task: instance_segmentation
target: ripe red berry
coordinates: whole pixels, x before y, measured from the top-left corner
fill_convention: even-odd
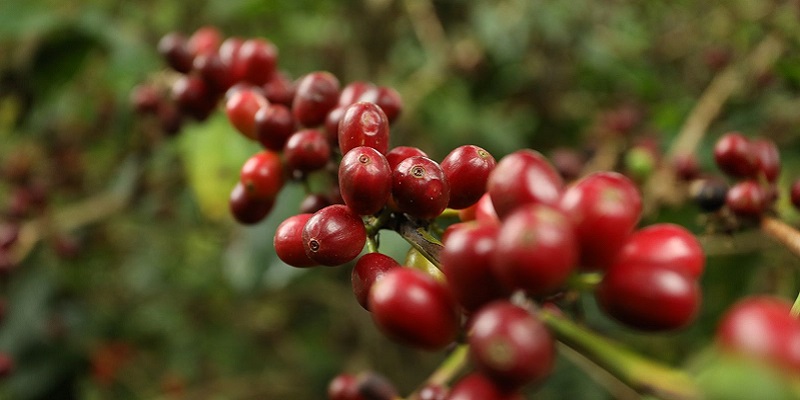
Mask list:
[[[212,26],[205,26],[196,30],[189,38],[187,42],[187,47],[190,53],[195,56],[208,54],[211,53],[216,53],[221,43],[221,34],[217,28]]]
[[[260,199],[273,200],[277,195],[283,186],[284,182],[283,168],[279,154],[268,150],[264,150],[250,157],[244,164],[240,172],[240,181],[244,186],[249,197]]]
[[[559,173],[564,180],[570,181],[578,178],[583,170],[585,162],[583,155],[578,151],[572,148],[566,147],[560,147],[553,150],[549,155],[549,157],[555,170]]]
[[[459,210],[459,219],[462,221],[475,221],[480,224],[491,225],[500,225],[500,221],[490,197],[489,193],[485,193],[475,204],[465,209]]]
[[[378,105],[386,115],[389,122],[390,123],[394,122],[401,113],[403,106],[401,97],[397,91],[389,87],[382,86],[375,88],[367,89],[357,101],[362,101],[374,103]]]
[[[423,387],[419,389],[417,396],[418,400],[447,400],[449,393],[448,388],[442,385],[437,384],[433,383],[426,383]]]
[[[209,116],[215,105],[217,98],[212,94],[205,81],[201,77],[193,76],[183,76],[174,82],[172,89],[172,97],[178,107],[184,114],[189,115],[199,121],[205,120]]]
[[[697,279],[702,275],[705,264],[705,256],[702,248],[696,237],[692,233],[680,226],[668,223],[659,223],[644,228],[633,233],[628,239],[614,261],[621,264],[630,263],[651,267],[671,268],[684,273],[693,278]]]
[[[374,283],[369,294],[369,304],[374,322],[383,333],[392,339],[408,345],[428,350],[438,350],[450,344],[457,336],[459,325],[459,317],[454,300],[445,285],[420,270],[405,267],[392,269],[384,274],[383,278]]]
[[[736,215],[744,217],[758,217],[765,211],[768,205],[768,200],[767,195],[763,188],[755,181],[751,180],[745,180],[737,183],[728,190],[725,201],[726,206]]]
[[[444,171],[450,186],[450,200],[448,206],[455,209],[462,209],[476,203],[486,191],[486,185],[489,175],[496,165],[495,159],[489,152],[475,145],[462,145],[452,151],[443,159],[441,166]]]
[[[302,233],[303,246],[309,258],[322,265],[333,266],[344,264],[356,258],[363,248],[366,242],[366,230],[360,217],[344,205],[330,205],[313,214],[304,227]]]
[[[337,104],[340,107],[346,108],[348,106],[359,101],[362,95],[366,92],[375,89],[375,85],[371,83],[362,81],[355,81],[346,85],[342,90],[339,96]]]
[[[613,172],[599,172],[587,176],[575,182],[566,189],[560,203],[560,207],[572,222],[575,228],[580,248],[580,266],[586,269],[605,269],[610,265],[638,222],[642,208],[640,196],[635,186],[626,176]]]
[[[506,218],[500,229],[492,263],[493,270],[500,280],[510,289],[522,289],[533,296],[542,296],[551,294],[560,289],[577,265],[578,257],[578,243],[572,226],[568,218],[558,209],[541,204],[530,204],[519,208]]]
[[[266,217],[272,209],[274,205],[274,199],[261,199],[252,197],[248,195],[245,185],[240,182],[235,186],[230,195],[229,202],[229,207],[232,214],[236,220],[240,223],[248,225],[258,223]]]
[[[233,83],[229,67],[223,62],[217,52],[213,52],[205,54],[200,54],[194,58],[193,69],[199,74],[209,87],[209,91],[215,95],[225,92]]]
[[[468,340],[471,355],[478,369],[500,385],[509,388],[516,388],[529,383],[539,383],[551,373],[555,363],[555,342],[545,325],[526,310],[507,301],[496,301],[481,308],[472,318],[469,328]]]
[[[701,293],[696,279],[678,270],[632,262],[621,264],[615,264],[607,270],[600,285],[596,289],[595,294],[601,309],[607,314],[627,326],[644,331],[661,331],[678,329],[687,326],[695,317],[699,309]]]
[[[286,166],[292,170],[307,172],[318,170],[324,167],[329,162],[331,151],[330,146],[324,134],[318,130],[314,129],[305,129],[292,134],[286,144],[283,151]]]
[[[293,81],[287,76],[285,74],[278,71],[262,86],[266,97],[270,103],[276,103],[281,104],[287,107],[291,106],[294,98],[296,89]]]
[[[258,141],[266,149],[274,151],[282,151],[289,138],[295,131],[295,121],[289,108],[281,104],[271,104],[266,107],[259,108],[254,117],[254,130]]]
[[[781,164],[779,151],[774,141],[763,138],[759,138],[751,141],[751,150],[755,153],[757,166],[759,171],[768,182],[775,182],[780,174]]]
[[[321,71],[323,72],[313,72],[306,75],[299,79],[292,107],[295,119],[303,126],[312,127],[319,125],[323,123],[328,112],[336,106],[339,94],[339,81],[332,73]]]
[[[455,298],[466,310],[473,311],[493,300],[508,296],[510,292],[498,280],[491,269],[491,262],[494,255],[499,230],[497,226],[469,224],[449,231],[443,239],[444,245],[440,255],[442,271]]]
[[[226,102],[226,113],[231,124],[241,133],[248,138],[254,140],[258,139],[255,127],[255,116],[259,109],[268,107],[269,103],[261,94],[254,90],[248,89],[240,89],[231,93]]]
[[[377,150],[371,147],[359,146],[347,152],[340,162],[338,176],[340,192],[345,204],[356,213],[360,215],[371,215],[381,210],[387,204],[392,192],[392,171],[384,156]]]
[[[327,206],[332,204],[326,196],[321,194],[313,193],[306,196],[300,204],[299,209],[301,213],[310,213],[312,214]]]
[[[317,263],[310,259],[306,254],[303,244],[302,231],[307,221],[311,218],[312,214],[308,213],[304,213],[289,217],[278,226],[275,232],[273,240],[273,244],[276,254],[282,261],[291,266],[298,267],[307,267],[317,265]]]
[[[790,200],[795,209],[800,210],[800,179],[796,179],[792,184],[790,188]]]
[[[259,38],[244,40],[238,50],[233,64],[231,68],[235,70],[234,75],[255,85],[262,85],[271,79],[275,72],[278,52],[277,47],[268,40]]]
[[[389,126],[387,117],[381,109],[375,103],[361,102],[350,105],[345,109],[338,126],[338,143],[342,154],[346,154],[350,149],[360,146],[366,146],[373,147],[383,155],[388,151],[389,139]]]
[[[235,69],[239,51],[245,39],[238,37],[229,37],[220,44],[218,51],[220,58],[225,65],[229,68],[231,75],[231,82],[238,82],[243,80],[241,68]]]
[[[130,95],[130,101],[133,106],[135,111],[140,114],[155,114],[163,100],[162,96],[158,89],[154,86],[149,84],[142,84],[133,88]]]
[[[506,389],[499,386],[481,373],[473,372],[460,380],[452,387],[447,400],[524,400],[524,398],[518,391]]]
[[[487,188],[498,215],[503,218],[510,214],[515,208],[530,203],[540,203],[552,205],[557,203],[561,195],[563,184],[561,177],[544,156],[533,150],[523,148],[502,158],[489,176]]]
[[[397,146],[388,151],[385,156],[391,168],[394,169],[402,161],[410,157],[416,156],[429,157],[426,153],[420,149],[416,147],[408,146]]]
[[[193,61],[193,56],[188,47],[186,38],[182,34],[175,32],[171,32],[162,37],[159,42],[157,48],[160,54],[171,68],[180,73],[187,73],[191,70]]]
[[[678,178],[684,181],[690,181],[699,177],[701,172],[699,162],[696,155],[693,153],[686,153],[682,154],[677,154],[672,161],[672,165]]]
[[[366,400],[358,392],[358,384],[357,377],[353,375],[344,373],[338,375],[333,379],[330,382],[327,389],[328,400]]]
[[[394,268],[402,266],[392,258],[381,253],[374,252],[365,254],[358,259],[351,273],[351,282],[353,291],[357,301],[365,310],[370,310],[368,302],[369,291],[374,283],[383,277],[384,274]]]
[[[426,157],[414,156],[404,160],[393,170],[392,179],[392,196],[399,210],[420,219],[433,219],[443,212],[449,201],[450,189],[444,172],[438,163]]]
[[[800,373],[800,321],[791,315],[790,311],[791,307],[790,303],[783,299],[765,296],[759,296],[743,299],[730,308],[722,318],[716,333],[716,340],[725,350],[768,362],[796,373]]]
[[[716,163],[721,170],[732,177],[738,177],[742,178],[754,176],[758,170],[758,163],[756,154],[753,150],[750,142],[748,138],[737,132],[729,132],[720,137],[716,143],[714,149],[714,158]]]

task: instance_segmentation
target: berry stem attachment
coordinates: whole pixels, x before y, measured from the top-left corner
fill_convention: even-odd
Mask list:
[[[456,347],[430,376],[426,382],[427,384],[440,385],[446,385],[468,365],[469,346],[465,344],[461,344]],[[412,395],[410,398],[414,398]]]
[[[588,292],[593,291],[596,286],[602,281],[602,274],[597,272],[593,272],[589,273],[585,273],[575,274],[570,277],[567,283],[567,286],[575,290],[583,292]]]
[[[407,218],[403,218],[396,226],[395,229],[398,233],[437,268],[441,271],[442,267],[440,260],[440,253],[443,247],[440,241],[432,235],[423,227]]]

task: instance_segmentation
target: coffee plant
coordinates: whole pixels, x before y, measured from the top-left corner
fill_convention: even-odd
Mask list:
[[[346,4],[230,2],[169,5],[156,2],[116,7],[100,2],[84,14],[38,9],[40,2],[0,6],[11,27],[0,42],[11,56],[0,58],[0,122],[7,131],[1,153],[3,206],[0,224],[0,399],[147,398],[272,398],[348,400],[585,399],[800,399],[800,193],[798,96],[800,7],[796,2],[642,5],[508,1],[463,3],[409,0]]]

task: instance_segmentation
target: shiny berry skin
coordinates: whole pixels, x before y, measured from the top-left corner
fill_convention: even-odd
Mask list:
[[[765,211],[768,205],[768,201],[767,194],[764,189],[755,181],[751,180],[745,180],[737,183],[728,190],[725,201],[726,206],[735,214],[742,217],[758,217]]]
[[[470,224],[451,230],[444,239],[444,247],[441,252],[440,257],[442,268],[451,291],[458,302],[468,311],[474,311],[490,301],[508,296],[510,292],[498,280],[492,271],[491,264],[497,242],[498,226]]]
[[[382,278],[374,283],[369,294],[369,304],[374,322],[383,333],[393,340],[415,347],[427,350],[437,350],[443,348],[455,340],[459,327],[459,317],[454,300],[445,285],[419,270],[411,268],[394,268],[384,274]]]
[[[557,204],[563,188],[563,181],[559,174],[543,155],[533,150],[523,148],[502,158],[489,176],[487,184],[487,190],[491,197],[497,213],[501,219],[510,214],[515,208],[528,203],[541,203],[551,205]]]
[[[162,96],[158,89],[155,86],[147,84],[144,84],[134,87],[130,96],[130,101],[135,111],[139,114],[155,114],[163,100]]]
[[[209,86],[210,92],[215,94],[222,93],[228,89],[233,83],[230,72],[229,67],[223,63],[218,53],[214,52],[206,54],[200,54],[194,58],[193,68]]]
[[[339,81],[334,75],[328,72],[321,71],[310,73],[302,77],[298,82],[295,96],[293,100],[292,107],[295,119],[302,125],[308,127],[313,127],[323,123],[328,112],[335,107],[338,100],[339,92]]]
[[[417,396],[418,400],[446,400],[449,394],[449,391],[447,387],[433,383],[426,383],[423,387],[419,389]]]
[[[338,143],[342,154],[346,154],[350,149],[360,146],[367,146],[375,148],[382,154],[387,154],[389,143],[389,125],[387,117],[381,109],[375,103],[359,102],[351,105],[346,108],[340,120],[338,128]]]
[[[331,152],[330,146],[325,135],[317,129],[305,129],[297,132],[290,136],[284,148],[283,153],[285,161],[287,167],[293,170],[305,172],[309,172],[321,169],[328,163]]]
[[[273,208],[274,204],[274,199],[261,199],[252,197],[248,195],[245,185],[239,182],[231,192],[229,200],[229,207],[232,214],[238,222],[247,225],[256,224],[265,218]]]
[[[175,32],[167,34],[161,38],[157,46],[158,51],[170,67],[176,71],[182,73],[188,73],[192,68],[193,56],[188,47],[186,38],[182,34]]]
[[[451,388],[450,393],[446,399],[449,400],[524,400],[524,398],[517,390],[510,390],[500,387],[490,379],[481,373],[473,372],[460,380]]]
[[[781,164],[779,151],[774,141],[769,139],[759,138],[752,141],[750,146],[753,152],[755,152],[758,170],[768,182],[775,182],[780,174]]]
[[[203,55],[217,52],[221,42],[221,34],[218,29],[212,26],[205,26],[196,30],[189,38],[187,42],[187,47],[190,53],[195,56]]]
[[[399,116],[402,110],[403,106],[402,100],[400,95],[395,89],[388,87],[383,86],[366,90],[361,96],[358,101],[362,101],[374,103],[378,105],[386,115],[389,122],[390,123],[394,122]]]
[[[266,39],[255,38],[246,40],[242,43],[237,52],[234,63],[231,68],[235,70],[234,75],[255,85],[263,85],[272,77],[275,72],[278,51],[276,46]]]
[[[172,136],[178,133],[182,127],[183,123],[183,114],[178,109],[176,105],[172,102],[161,102],[156,113],[159,125],[163,132],[169,136]]]
[[[231,93],[226,102],[226,113],[231,124],[241,133],[249,139],[256,140],[257,136],[255,125],[255,116],[259,109],[268,107],[269,103],[259,92],[249,89],[240,89]]]
[[[366,400],[358,393],[358,384],[356,376],[349,374],[340,374],[330,381],[327,390],[327,396],[328,400]]]
[[[304,249],[309,258],[322,265],[335,266],[346,263],[356,258],[362,250],[366,242],[366,230],[360,217],[344,205],[330,205],[313,214],[306,223],[302,231],[302,237]]]
[[[636,186],[626,177],[616,172],[597,172],[589,175],[571,184],[565,191],[560,203],[561,208],[574,225],[580,248],[580,268],[592,270],[605,269],[610,265],[638,222],[642,209],[641,198]]]
[[[692,182],[689,188],[689,195],[697,206],[704,212],[714,212],[719,210],[725,205],[725,201],[729,188],[726,182],[721,179],[712,179],[703,179]]]
[[[356,213],[360,215],[371,215],[381,210],[387,204],[392,192],[392,171],[384,156],[374,148],[365,146],[359,146],[346,153],[340,162],[338,174],[340,193],[346,205]]]
[[[429,157],[426,153],[420,149],[416,147],[408,146],[397,146],[388,151],[385,156],[391,168],[394,169],[402,161],[410,157],[416,156]]]
[[[716,331],[716,340],[724,350],[768,362],[796,373],[800,373],[800,321],[790,314],[791,303],[783,299],[767,296],[755,296],[740,300],[724,314]]]
[[[295,131],[295,122],[290,109],[283,104],[270,104],[269,106],[259,108],[254,117],[254,129],[256,137],[260,144],[266,149],[274,151],[282,151],[290,137]]]
[[[450,189],[444,172],[439,164],[427,157],[414,156],[404,160],[393,170],[392,179],[392,196],[399,210],[419,219],[433,219],[443,212],[449,201]]]
[[[751,146],[750,139],[737,132],[729,132],[719,138],[714,147],[714,159],[719,168],[729,176],[743,178],[754,176],[758,170],[758,161],[756,155]]]
[[[283,221],[276,229],[273,240],[273,244],[276,254],[282,261],[291,266],[296,267],[308,267],[318,265],[306,255],[302,237],[302,231],[307,221],[311,218],[312,214],[308,213],[303,213],[292,216]]]
[[[299,207],[300,213],[310,213],[312,214],[321,209],[332,204],[326,196],[321,194],[309,194],[304,198]]]
[[[334,108],[326,115],[324,123],[325,130],[328,137],[329,142],[334,146],[338,147],[338,137],[339,125],[347,106],[338,106]]]
[[[577,265],[578,257],[578,243],[572,226],[568,218],[558,209],[541,204],[530,204],[519,208],[506,218],[499,230],[496,248],[493,255],[492,268],[499,280],[510,289],[521,289],[535,297],[549,295],[560,289]]]
[[[279,154],[268,150],[264,150],[252,156],[244,163],[240,172],[240,182],[243,184],[248,196],[253,198],[271,200],[275,198],[284,184],[283,168]]]
[[[376,89],[375,85],[371,83],[362,81],[355,81],[348,84],[342,89],[338,99],[337,106],[345,108],[350,105],[357,102],[365,92]]]
[[[792,204],[796,210],[800,210],[800,179],[793,182],[790,188],[790,200]]]
[[[203,79],[197,76],[192,75],[190,76],[183,76],[174,82],[172,89],[172,97],[178,107],[184,114],[189,115],[199,121],[205,120],[210,114],[214,107],[216,102],[216,98],[212,98],[211,92],[206,83]]]
[[[231,74],[230,78],[232,82],[238,82],[243,79],[242,75],[243,69],[237,66],[238,53],[245,40],[239,37],[229,37],[220,44],[218,51],[221,61],[228,66]]]
[[[478,369],[500,385],[512,389],[530,383],[542,382],[551,372],[555,363],[555,341],[543,323],[533,316],[526,310],[507,301],[496,301],[483,307],[472,317],[468,332],[468,340],[471,356]]]
[[[555,148],[549,155],[549,158],[554,168],[561,176],[565,180],[570,181],[578,178],[583,170],[585,162],[584,158],[578,150],[566,147]]]
[[[701,293],[696,279],[680,271],[674,269],[631,262],[623,264],[616,264],[609,268],[595,292],[595,296],[601,309],[608,315],[629,327],[644,331],[663,331],[679,329],[686,326],[693,321],[699,309]]]
[[[461,221],[471,221],[473,220],[480,224],[495,225],[499,226],[501,223],[499,218],[496,212],[490,196],[487,192],[475,204],[465,209],[459,210],[459,217]]]
[[[486,191],[486,185],[489,175],[496,165],[495,159],[489,152],[475,145],[464,145],[458,147],[449,153],[443,160],[441,164],[449,183],[451,192],[448,207],[456,209],[462,209],[476,203]]]
[[[672,161],[672,165],[676,176],[681,180],[686,181],[690,181],[699,177],[701,172],[699,162],[696,155],[692,153],[677,154]]]
[[[383,277],[384,274],[390,270],[402,266],[396,261],[390,257],[381,253],[374,252],[365,254],[358,259],[351,273],[351,281],[353,292],[358,302],[364,309],[369,310],[368,298],[370,289],[375,282]]]
[[[366,400],[394,400],[399,399],[398,391],[390,380],[383,375],[372,371],[364,371],[356,376],[358,393]]]
[[[295,94],[296,88],[293,81],[284,74],[278,71],[262,86],[265,96],[269,101],[271,103],[281,104],[287,107],[291,107]]]
[[[702,275],[705,264],[705,256],[702,248],[696,237],[686,229],[678,225],[667,223],[661,223],[648,226],[633,233],[626,242],[615,259],[615,263],[632,263],[649,267],[668,268],[674,269],[682,272],[693,278],[697,279]]]

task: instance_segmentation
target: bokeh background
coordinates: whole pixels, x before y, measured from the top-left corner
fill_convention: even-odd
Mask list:
[[[15,358],[15,371],[0,382],[0,399],[322,399],[329,379],[341,371],[376,370],[391,378],[404,394],[416,388],[443,357],[394,345],[378,333],[350,293],[349,267],[296,270],[279,262],[272,251],[272,232],[283,219],[295,213],[304,191],[298,184],[285,189],[269,219],[254,227],[237,226],[228,214],[227,201],[242,162],[259,148],[236,133],[219,110],[203,123],[187,122],[178,137],[163,136],[154,123],[134,114],[128,98],[135,84],[170,79],[155,48],[160,37],[173,30],[189,34],[201,26],[214,25],[226,36],[266,37],[280,48],[279,67],[295,78],[316,70],[329,70],[345,82],[362,79],[397,88],[406,103],[404,113],[392,128],[392,145],[415,145],[439,160],[458,144],[478,144],[499,157],[526,146],[548,154],[566,146],[589,158],[611,137],[629,148],[640,144],[659,153],[668,150],[694,105],[714,79],[733,68],[736,84],[695,151],[703,169],[716,174],[710,150],[715,138],[729,130],[770,137],[778,143],[783,160],[782,193],[800,172],[800,5],[797,1],[457,0],[193,0],[0,0],[0,205],[3,218],[25,220],[25,257],[1,282],[6,314],[0,326],[0,349]],[[759,234],[713,235],[695,205],[681,201],[652,208],[642,222],[673,221],[701,234],[709,252],[702,313],[695,326],[677,333],[641,336],[598,315],[591,295],[583,299],[586,324],[654,359],[692,369],[709,346],[720,313],[743,294],[769,292],[793,299],[798,292],[798,260]],[[536,399],[609,399],[614,391],[568,359],[560,359],[555,374],[543,387],[530,389]],[[45,204],[20,210],[14,172],[23,169],[44,193]],[[390,233],[382,235],[382,250],[402,261],[408,246]],[[792,222],[797,218],[783,195],[777,210]],[[772,40],[773,55],[752,55],[765,40]],[[608,166],[624,171],[626,156]]]

